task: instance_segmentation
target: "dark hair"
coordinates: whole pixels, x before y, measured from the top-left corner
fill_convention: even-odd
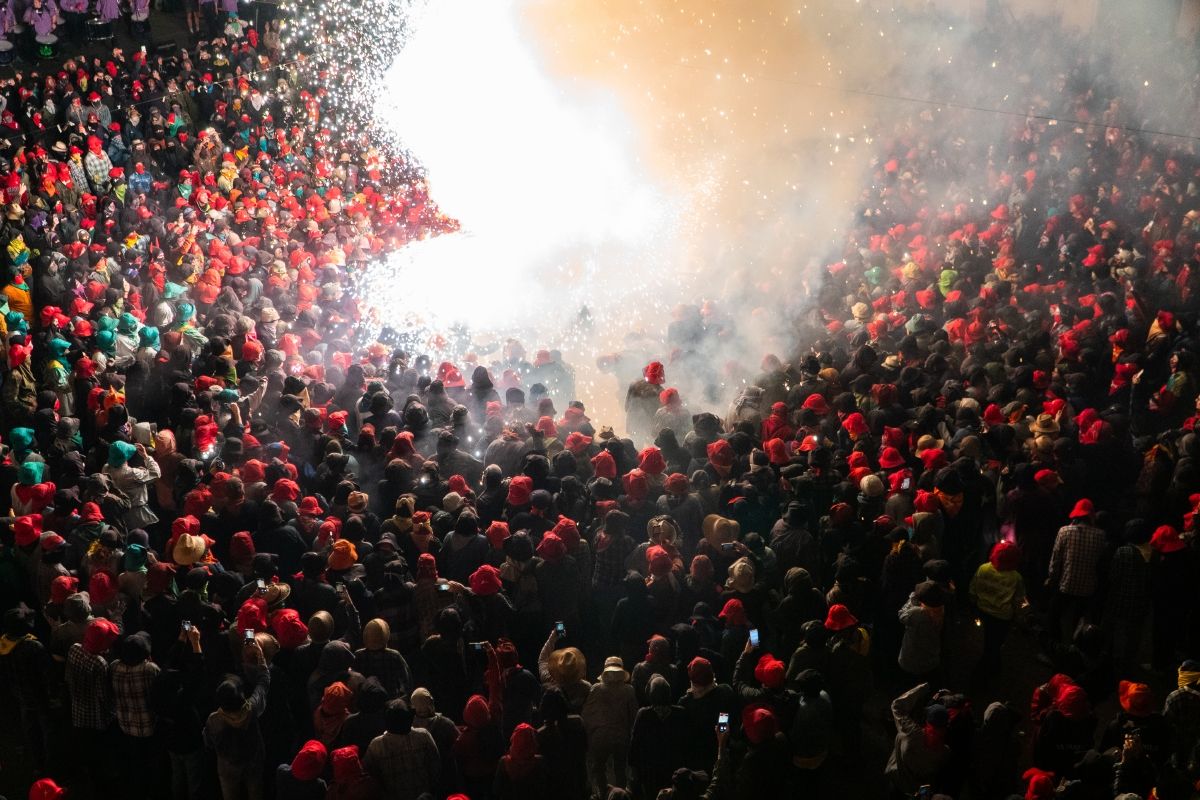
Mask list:
[[[244,684],[240,677],[231,675],[221,682],[216,689],[215,698],[220,709],[230,713],[240,710],[245,704]]]
[[[402,699],[396,698],[387,703],[385,714],[385,720],[386,728],[389,733],[402,735],[407,734],[411,731],[414,718],[413,712]]]

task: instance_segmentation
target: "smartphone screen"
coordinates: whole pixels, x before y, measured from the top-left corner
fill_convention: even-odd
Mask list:
[[[911,486],[911,478],[905,478],[901,485],[901,490],[909,490]]]
[[[443,583],[438,585],[438,591],[446,592],[450,591],[450,587],[448,583]]]
[[[759,646],[760,642],[759,632],[758,629],[751,629],[749,632],[749,639],[752,646],[757,647]]]
[[[717,726],[719,731],[723,733],[729,731],[729,714],[726,712],[721,712],[718,716]]]
[[[721,548],[725,552],[732,551],[734,547],[733,543],[722,543]]]
[[[191,622],[187,620],[183,620],[181,623],[182,630],[186,632],[191,631],[193,627]]]
[[[255,638],[255,632],[251,629],[247,629],[244,633],[244,641],[247,643],[253,642]]]
[[[565,624],[560,621],[555,623],[555,627],[556,631],[559,636],[565,636]]]

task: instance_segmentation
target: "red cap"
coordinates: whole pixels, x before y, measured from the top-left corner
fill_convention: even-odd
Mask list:
[[[820,416],[828,415],[830,409],[824,396],[820,394],[812,394],[802,403],[802,408],[813,411]]]
[[[1152,692],[1147,684],[1121,680],[1119,684],[1118,696],[1121,707],[1129,714],[1134,717],[1148,717],[1155,711]]]
[[[858,625],[858,620],[844,604],[834,604],[829,608],[825,622],[824,627],[832,631],[839,631]]]
[[[785,682],[786,668],[782,661],[767,653],[760,658],[755,668],[754,674],[759,683],[766,688],[773,689],[781,688]]]
[[[532,479],[527,476],[520,475],[513,477],[510,481],[506,501],[509,506],[521,506],[529,503],[533,487]]]
[[[1168,525],[1164,525],[1157,528],[1151,538],[1151,544],[1152,548],[1162,554],[1168,554],[1180,551],[1185,549],[1186,545],[1181,538],[1179,532],[1173,527]]]
[[[324,770],[327,758],[327,751],[325,746],[322,742],[315,740],[309,740],[300,749],[291,763],[291,770],[293,777],[300,781],[308,782],[316,780]]]
[[[898,449],[894,447],[885,447],[882,452],[879,460],[880,466],[886,469],[896,469],[904,465],[904,460]]]
[[[1077,519],[1089,517],[1094,513],[1093,502],[1086,498],[1082,498],[1075,505],[1069,516],[1070,519]]]

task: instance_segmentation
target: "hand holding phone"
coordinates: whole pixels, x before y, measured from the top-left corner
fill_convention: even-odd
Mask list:
[[[720,712],[718,716],[717,729],[718,733],[727,733],[729,730],[729,714],[726,712]]]
[[[758,647],[760,644],[760,638],[758,629],[754,628],[749,631],[749,638],[750,644],[754,647]]]
[[[558,637],[565,637],[565,624],[561,621],[557,621],[555,624],[555,631]]]

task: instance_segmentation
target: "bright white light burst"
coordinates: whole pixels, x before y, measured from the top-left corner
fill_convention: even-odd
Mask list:
[[[431,196],[445,213],[461,221],[462,232],[408,245],[372,271],[363,295],[386,316],[415,310],[431,328],[463,321],[475,330],[501,331],[547,338],[586,305],[599,319],[634,299],[656,295],[665,278],[669,238],[679,212],[639,165],[635,135],[614,96],[598,87],[579,84],[563,86],[549,78],[521,21],[521,0],[434,0],[409,12],[409,39],[387,72],[375,115],[426,168]]]

